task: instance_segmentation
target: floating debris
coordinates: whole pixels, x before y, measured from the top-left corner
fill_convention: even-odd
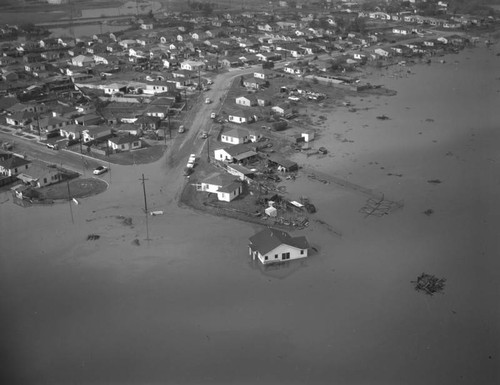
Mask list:
[[[132,242],[133,245],[140,246],[140,242],[139,239],[134,239]]]
[[[433,294],[443,292],[446,280],[445,278],[438,278],[433,275],[422,273],[417,279],[416,281],[411,281],[411,283],[415,285],[415,290],[423,292],[428,295],[435,295]]]
[[[391,119],[387,116],[385,115],[384,115],[377,116],[377,119],[382,120],[387,120]]]
[[[117,216],[117,218],[121,220],[122,224],[123,225],[128,226],[132,226],[132,219],[131,217]]]
[[[442,181],[438,179],[434,179],[426,181],[431,184],[438,184],[442,183]]]
[[[100,237],[100,235],[94,234],[90,234],[87,236],[87,240],[98,240]]]
[[[379,199],[369,198],[366,203],[359,211],[360,212],[366,214],[365,217],[372,216],[380,217],[388,214],[393,211],[398,209],[404,206],[404,202],[398,202],[387,200],[383,196]]]
[[[428,216],[432,215],[434,212],[434,210],[432,209],[428,209],[423,212],[423,213]]]

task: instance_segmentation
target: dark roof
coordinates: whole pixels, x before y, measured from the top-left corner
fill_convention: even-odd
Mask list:
[[[136,136],[132,135],[127,135],[125,136],[120,136],[114,137],[109,139],[109,141],[118,145],[119,144],[133,143],[134,142],[139,140],[140,139]]]
[[[287,233],[280,230],[268,228],[260,232],[249,238],[251,248],[264,255],[283,244],[300,249],[306,249],[310,247],[305,236],[296,237],[292,237]]]
[[[275,154],[270,154],[269,158],[268,159],[273,162],[286,168],[289,169],[293,168],[298,167],[297,163],[287,159]]]
[[[0,166],[1,166],[5,169],[12,169],[29,164],[32,162],[17,156],[12,156],[12,157],[5,159],[0,159]]]

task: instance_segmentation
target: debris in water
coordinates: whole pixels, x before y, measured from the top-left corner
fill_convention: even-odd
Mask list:
[[[438,278],[433,275],[422,273],[417,279],[416,281],[411,281],[415,286],[415,290],[423,292],[428,295],[432,295],[436,293],[443,292],[446,280],[445,278]]]
[[[100,235],[94,234],[90,234],[87,236],[87,240],[98,240],[100,237]]]
[[[140,242],[139,239],[134,239],[132,242],[133,245],[140,246]]]
[[[428,209],[422,213],[426,214],[425,215],[429,216],[433,214],[434,212],[434,210],[432,209]]]
[[[433,184],[438,184],[442,183],[442,181],[438,179],[430,179],[432,180],[428,180],[427,182]]]
[[[386,120],[391,119],[385,115],[379,115],[381,116],[377,116],[377,119],[382,120]]]

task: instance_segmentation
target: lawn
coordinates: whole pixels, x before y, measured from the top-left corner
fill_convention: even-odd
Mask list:
[[[98,194],[106,190],[108,185],[102,180],[95,178],[77,178],[69,181],[70,198],[82,198]],[[68,183],[62,182],[42,188],[38,191],[44,199],[54,200],[63,199],[68,199]]]

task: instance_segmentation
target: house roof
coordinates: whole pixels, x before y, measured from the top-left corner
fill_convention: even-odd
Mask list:
[[[241,182],[239,181],[234,181],[230,183],[225,185],[224,185],[218,189],[218,192],[229,193],[231,193],[237,189],[241,186]]]
[[[111,138],[108,140],[111,142],[118,145],[121,144],[131,143],[139,140],[139,138],[137,136],[133,135],[127,135],[123,136],[119,136]]]
[[[236,144],[238,145],[234,145],[227,147],[226,146],[223,150],[227,152],[230,155],[234,157],[239,156],[241,157],[242,154],[253,153],[251,154],[256,155],[256,153],[246,144]]]
[[[234,128],[230,130],[227,130],[229,131],[223,133],[222,135],[229,137],[233,137],[235,138],[242,139],[248,136],[249,135],[249,131],[245,129],[239,128]]]
[[[291,237],[288,233],[276,229],[268,228],[260,232],[249,238],[251,249],[257,251],[264,255],[283,244],[300,249],[306,249],[310,247],[305,236],[295,237]]]
[[[12,156],[12,157],[5,159],[1,159],[0,157],[0,166],[1,166],[5,169],[12,169],[23,166],[27,164],[30,164],[31,162],[23,158],[16,156]]]
[[[231,184],[236,180],[235,176],[227,174],[219,173],[213,173],[205,179],[204,178],[203,183],[222,187],[227,186]],[[235,189],[231,190],[232,191]]]
[[[30,178],[33,180],[37,180],[48,175],[49,174],[58,174],[59,172],[58,168],[53,167],[40,163],[33,163],[29,168],[28,170],[22,171],[24,172],[17,177],[26,178]]]

